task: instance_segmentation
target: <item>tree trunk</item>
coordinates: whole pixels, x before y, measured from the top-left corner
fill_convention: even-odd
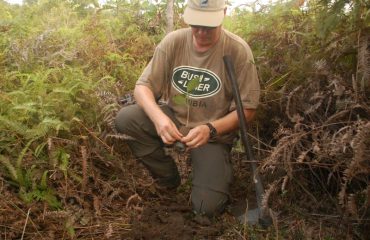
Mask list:
[[[173,14],[174,16],[173,10],[174,4],[174,0],[168,0],[167,4],[166,15],[166,33],[173,31],[174,26]]]

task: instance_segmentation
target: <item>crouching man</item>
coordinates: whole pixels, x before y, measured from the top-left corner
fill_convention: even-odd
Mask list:
[[[230,160],[230,151],[238,129],[238,119],[233,98],[231,83],[228,79],[223,60],[223,55],[230,55],[235,65],[235,70],[247,121],[251,121],[255,114],[259,99],[260,87],[252,53],[247,43],[235,34],[223,29],[222,24],[226,11],[225,0],[188,0],[187,6],[184,13],[184,21],[191,27],[177,30],[167,35],[156,48],[153,57],[136,83],[134,94],[137,104],[122,108],[117,115],[115,122],[118,131],[133,137],[136,141],[130,141],[129,145],[133,153],[147,168],[160,186],[173,189],[180,185],[180,177],[177,167],[173,159],[165,154],[163,146],[173,144],[178,141],[186,145],[192,161],[192,184],[191,199],[194,212],[211,217],[222,213],[228,201],[229,190],[232,179],[232,168]],[[186,133],[178,131],[184,126],[191,130]],[[158,105],[159,99],[166,100],[166,105]]]

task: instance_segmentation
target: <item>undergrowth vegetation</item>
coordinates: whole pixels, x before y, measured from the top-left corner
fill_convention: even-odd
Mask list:
[[[97,91],[122,81],[129,91],[148,57],[142,50],[153,46],[152,38],[137,31],[138,26],[131,17],[127,21],[112,25],[112,21],[125,17],[109,14],[100,20],[101,14],[88,11],[84,14],[80,14],[72,7],[64,2],[54,1],[15,7],[2,3],[2,49],[1,110],[0,124],[1,128],[1,161],[9,174],[5,175],[14,184],[18,186],[22,197],[27,201],[38,200],[47,200],[53,207],[60,208],[61,206],[46,186],[46,181],[54,170],[63,170],[67,176],[69,161],[68,151],[62,147],[51,147],[62,140],[77,142],[87,136],[85,128],[98,132],[102,121],[97,104]],[[137,45],[131,44],[138,41]]]
[[[286,210],[291,213],[298,212],[309,219],[318,219],[325,222],[324,218],[335,218],[340,226],[349,227],[345,232],[355,238],[365,239],[368,229],[370,212],[369,208],[370,140],[370,111],[369,107],[370,91],[370,50],[369,5],[363,1],[293,1],[288,3],[262,7],[258,12],[239,11],[230,27],[245,38],[252,45],[265,91],[258,121],[261,138],[265,142],[263,149],[268,151],[260,169],[272,179],[264,197],[264,204],[278,211]]]
[[[110,138],[114,133],[110,127],[115,112],[119,107],[121,97],[132,90],[137,79],[150,58],[155,46],[165,34],[165,3],[153,4],[148,1],[110,1],[102,7],[95,1],[26,1],[23,6],[12,5],[0,0],[0,174],[2,198],[19,196],[19,205],[31,206],[38,203],[44,204],[43,217],[63,218],[63,233],[54,230],[27,235],[30,239],[35,236],[59,236],[66,233],[72,238],[76,236],[77,227],[93,221],[72,215],[68,207],[72,201],[90,201],[93,210],[101,215],[102,206],[108,206],[116,197],[125,202],[129,211],[130,202],[139,199],[130,168],[121,164],[131,156],[119,139]],[[369,207],[370,195],[369,179],[370,171],[370,122],[369,96],[370,56],[369,49],[370,35],[369,4],[363,0],[315,1],[282,2],[267,6],[237,9],[226,18],[225,27],[243,37],[251,46],[259,72],[263,91],[257,122],[260,141],[255,143],[263,158],[260,168],[268,181],[264,203],[274,211],[295,214],[299,213],[309,219],[320,219],[325,223],[336,221],[346,230],[332,233],[365,240],[370,219]],[[2,216],[1,227],[8,226],[8,237],[20,238],[19,221]],[[182,1],[177,1],[175,9],[175,28],[185,26],[181,21]],[[12,205],[4,200],[0,208],[5,209]],[[127,226],[120,224],[115,228],[127,230]],[[103,199],[110,199],[105,204],[101,203]],[[301,230],[305,236],[312,234]],[[120,190],[123,185],[127,192]]]

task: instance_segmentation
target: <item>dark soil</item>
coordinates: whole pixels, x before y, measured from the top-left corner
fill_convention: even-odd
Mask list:
[[[37,202],[26,204],[19,198],[19,194],[14,186],[9,185],[9,181],[1,178],[0,191],[1,196],[0,205],[0,239],[98,239],[177,240],[200,239],[306,239],[319,239],[323,236],[329,236],[325,239],[340,239],[329,237],[336,234],[332,227],[328,227],[333,221],[325,221],[324,217],[320,217],[320,225],[315,219],[306,220],[301,216],[287,215],[284,209],[279,212],[274,209],[277,215],[273,225],[266,229],[241,225],[232,214],[239,207],[238,213],[243,212],[246,207],[250,209],[255,207],[255,196],[250,167],[248,163],[241,163],[239,154],[235,153],[233,158],[235,173],[234,183],[231,190],[231,206],[237,206],[229,209],[222,215],[213,219],[197,216],[192,213],[189,198],[191,184],[189,178],[189,165],[184,157],[180,156],[178,164],[182,175],[182,184],[177,190],[167,191],[156,188],[151,178],[141,164],[130,158],[123,161],[116,162],[99,157],[94,157],[90,164],[89,179],[84,187],[78,184],[61,179],[56,178],[54,186],[63,206],[63,210],[53,210],[44,202]],[[315,234],[320,230],[320,235]]]

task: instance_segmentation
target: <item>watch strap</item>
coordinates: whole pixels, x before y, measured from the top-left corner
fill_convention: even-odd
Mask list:
[[[217,136],[217,131],[211,123],[206,123],[206,124],[210,130],[209,134],[210,136],[210,140],[215,140]]]

